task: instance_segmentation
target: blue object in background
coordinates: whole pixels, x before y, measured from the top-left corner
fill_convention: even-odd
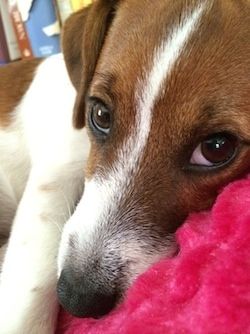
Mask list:
[[[30,11],[28,20],[25,23],[26,29],[29,37],[32,50],[35,57],[44,57],[59,53],[60,51],[60,39],[58,34],[51,36],[46,35],[43,30],[44,28],[53,24],[57,21],[55,10],[52,0],[34,0]]]

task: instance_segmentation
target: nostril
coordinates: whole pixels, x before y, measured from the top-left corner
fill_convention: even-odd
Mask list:
[[[57,286],[57,292],[60,304],[65,308],[68,312],[77,317],[89,317],[98,318],[108,313],[113,309],[117,302],[119,297],[118,293],[111,291],[97,283],[89,283],[86,279],[78,280],[77,284],[72,275],[65,271],[62,271]]]

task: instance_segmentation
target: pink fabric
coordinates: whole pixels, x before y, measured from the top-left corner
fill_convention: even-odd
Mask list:
[[[126,334],[184,334],[188,333],[205,334],[230,334],[250,334],[250,178],[231,183],[219,196],[211,211],[192,215],[178,231],[177,236],[180,247],[179,255],[171,259],[166,259],[155,265],[142,275],[138,279],[128,292],[126,299],[120,307],[107,316],[99,320],[87,319],[75,319],[62,312],[59,318],[58,334]]]

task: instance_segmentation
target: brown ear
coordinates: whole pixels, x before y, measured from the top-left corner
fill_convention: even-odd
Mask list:
[[[65,23],[62,41],[63,51],[68,71],[73,84],[78,92],[75,104],[73,122],[75,127],[79,129],[85,125],[85,98],[90,84],[93,77],[97,62],[107,33],[115,13],[115,7],[119,0],[97,0],[90,6],[72,15]]]
[[[68,18],[65,23],[63,28],[62,37],[62,47],[67,69],[71,80],[76,89],[79,87],[82,69],[82,61],[81,57],[83,40],[83,35],[87,17],[91,7],[88,7],[75,13]]]

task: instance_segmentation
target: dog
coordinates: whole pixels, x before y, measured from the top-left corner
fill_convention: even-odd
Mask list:
[[[190,212],[209,209],[222,187],[245,174],[250,166],[250,2],[246,0],[122,0],[96,0],[92,5],[72,15],[65,24],[62,40],[63,54],[40,60],[17,62],[0,69],[0,237],[2,257],[7,247],[2,267],[0,290],[0,334],[49,334],[55,331],[59,301],[71,314],[82,317],[100,317],[112,310],[138,275],[162,257],[173,255],[179,249],[174,240],[174,233]]]

